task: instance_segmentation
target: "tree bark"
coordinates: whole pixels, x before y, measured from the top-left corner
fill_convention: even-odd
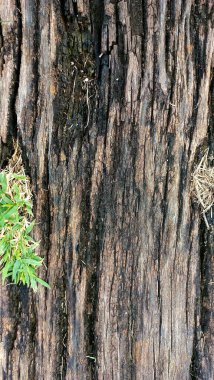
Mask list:
[[[136,379],[159,380],[210,379],[214,378],[213,307],[213,218],[209,214],[211,230],[206,232],[200,209],[191,197],[191,174],[205,147],[213,148],[213,120],[214,94],[213,69],[214,57],[213,0],[199,0],[131,0],[42,0],[38,1],[16,0],[0,1],[0,35],[1,51],[0,68],[1,164],[3,168],[12,153],[12,139],[19,138],[26,170],[31,179],[34,196],[36,226],[33,236],[41,241],[40,253],[45,259],[46,268],[39,274],[52,285],[50,290],[40,287],[36,295],[24,287],[7,285],[0,288],[1,316],[0,339],[1,379],[76,379],[120,380]]]

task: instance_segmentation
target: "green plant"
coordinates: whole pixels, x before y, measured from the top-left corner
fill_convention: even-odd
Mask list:
[[[28,177],[24,173],[23,166],[19,164],[19,171],[15,172],[17,162],[21,160],[16,158],[16,164],[9,164],[7,169],[3,170],[0,174],[0,270],[4,283],[6,278],[11,277],[13,285],[21,283],[30,287],[35,291],[37,290],[37,284],[39,283],[49,288],[51,288],[47,283],[37,276],[36,271],[43,263],[43,259],[38,256],[35,251],[39,244],[30,235],[34,225],[32,208],[33,208],[32,196]],[[14,155],[13,160],[14,163]]]

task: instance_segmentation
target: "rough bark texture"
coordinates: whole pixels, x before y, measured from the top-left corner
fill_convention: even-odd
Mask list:
[[[41,240],[41,253],[45,258],[46,267],[41,274],[51,285],[51,291],[41,288],[36,295],[22,287],[0,286],[0,339],[1,379],[31,379],[120,380],[136,379],[159,380],[214,379],[213,308],[214,304],[213,283],[213,231],[206,231],[197,206],[191,200],[191,172],[201,153],[208,146],[213,147],[213,55],[214,49],[213,0],[126,0],[60,0],[0,0],[0,41],[1,45],[0,68],[0,110],[1,162],[3,166],[12,152],[12,138],[17,136],[21,144],[26,170],[30,176],[35,197],[36,238]]]

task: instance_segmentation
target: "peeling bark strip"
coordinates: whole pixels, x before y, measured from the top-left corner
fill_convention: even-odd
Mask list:
[[[145,379],[157,380],[212,379],[214,370],[212,313],[213,307],[213,231],[205,236],[198,208],[191,201],[191,173],[204,148],[213,146],[213,123],[212,105],[214,48],[213,1],[148,0],[140,1],[79,0],[75,1],[44,0],[36,1],[0,0],[0,45],[0,109],[1,163],[12,153],[11,140],[17,135],[21,144],[26,168],[31,178],[35,197],[36,240],[41,240],[41,253],[45,258],[47,269],[40,275],[51,284],[51,291],[40,288],[36,295],[24,288],[7,286],[0,288],[0,379],[33,379],[37,380],[68,379],[82,380]]]

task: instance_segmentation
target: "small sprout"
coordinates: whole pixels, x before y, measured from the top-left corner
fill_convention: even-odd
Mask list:
[[[35,222],[32,218],[33,214],[33,205],[29,179],[25,174],[18,145],[17,144],[15,152],[8,164],[7,168],[0,173],[0,271],[4,283],[7,278],[11,278],[13,284],[19,284],[21,283],[30,287],[35,291],[37,290],[37,284],[39,283],[46,287],[51,288],[48,284],[37,276],[36,270],[43,264],[43,259],[38,256],[35,251],[39,244],[39,242],[34,241],[30,234],[34,226]]]

